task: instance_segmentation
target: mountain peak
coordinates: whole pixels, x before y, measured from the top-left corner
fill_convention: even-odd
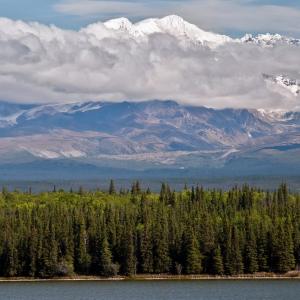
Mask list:
[[[264,34],[259,34],[256,36],[251,35],[253,34],[247,34],[239,40],[244,43],[256,44],[265,47],[272,47],[278,45],[289,45],[300,46],[300,39],[297,39],[280,35],[281,34],[275,34],[268,33]]]
[[[263,78],[267,81],[282,87],[290,92],[295,96],[299,96],[300,94],[300,83],[298,80],[290,78],[289,76],[281,74],[276,76],[269,75],[267,74],[263,74]]]
[[[159,33],[165,33],[173,36],[180,39],[186,39],[194,43],[207,44],[207,43],[215,45],[221,44],[233,40],[229,37],[202,30],[197,26],[186,21],[181,17],[177,15],[170,15],[160,19],[158,18],[154,18],[146,19],[134,24],[125,18],[120,18],[111,20],[104,23],[104,25],[107,29],[124,32],[124,31],[135,38],[146,37],[152,34]]]
[[[92,24],[80,31],[94,35],[100,39],[107,37],[116,35],[118,38],[121,35],[129,36],[139,42],[142,41],[147,41],[147,38],[153,34],[161,33],[170,35],[185,43],[198,45],[199,44],[214,48],[229,42],[253,44],[263,47],[273,47],[279,45],[283,45],[300,46],[300,39],[283,36],[279,34],[273,34],[269,33],[263,34],[259,34],[255,36],[251,34],[247,34],[243,37],[239,39],[232,39],[231,37],[204,30],[200,28],[196,25],[189,22],[177,15],[169,15],[162,18],[150,18],[134,23],[124,17],[109,20],[103,23],[99,22],[99,23]]]
[[[186,24],[190,24],[181,17],[177,15],[170,15],[165,17],[159,20],[162,22],[167,23],[174,27],[178,27],[183,26]]]
[[[121,30],[130,30],[132,28],[133,24],[126,18],[122,17],[123,18],[118,18],[110,20],[104,23],[105,27],[110,28],[108,29]]]

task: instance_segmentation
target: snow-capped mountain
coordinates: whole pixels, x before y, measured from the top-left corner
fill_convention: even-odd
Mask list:
[[[152,34],[158,33],[162,33],[169,34],[176,37],[180,39],[186,39],[191,41],[194,43],[201,43],[199,44],[214,46],[224,44],[222,43],[233,41],[230,37],[209,32],[202,30],[196,26],[186,21],[182,18],[176,15],[172,15],[159,19],[155,18],[149,19],[133,24],[129,20],[125,18],[121,18],[108,21],[104,23],[104,26],[109,29],[112,29],[118,31],[123,31],[136,38],[142,38]]]
[[[0,18],[0,85],[8,88],[1,89],[0,97],[22,102],[30,101],[43,103],[67,101],[86,101],[86,99],[121,101],[125,99],[173,99],[179,102],[192,103],[198,105],[218,107],[248,107],[255,108],[268,107],[294,110],[300,105],[293,95],[298,95],[299,65],[299,40],[271,34],[253,36],[249,35],[241,39],[236,39],[203,30],[175,15],[157,19],[149,19],[134,23],[125,18],[95,23],[78,30],[67,30],[41,24]],[[14,123],[19,114],[0,117],[0,126]],[[266,73],[276,77],[275,84],[266,84],[262,78],[261,73]],[[56,107],[47,107],[55,113]],[[278,74],[288,74],[285,78]]]
[[[150,18],[133,24],[128,18],[120,18],[109,20],[105,22],[99,22],[93,23],[81,29],[78,34],[85,34],[96,37],[100,40],[107,38],[117,38],[129,36],[137,41],[144,41],[147,36],[159,33],[164,34],[168,34],[179,39],[186,39],[191,41],[195,44],[207,45],[214,46],[221,45],[225,43],[250,43],[265,47],[288,44],[289,45],[300,46],[300,39],[270,33],[254,35],[247,33],[244,37],[235,39],[228,36],[206,31],[193,24],[186,21],[181,17],[176,15],[172,15],[161,18]],[[59,28],[53,25],[48,26],[35,22],[28,23],[21,21],[14,21],[10,19],[0,17],[0,37],[3,41],[9,37],[15,40],[19,40],[25,36],[30,35],[37,37],[43,42],[69,42],[76,38],[76,32],[67,31]],[[83,43],[86,37],[79,36],[79,42]]]
[[[270,82],[283,88],[291,93],[295,96],[298,96],[300,93],[300,83],[298,80],[292,79],[285,75],[272,76],[272,75],[263,74],[263,78],[268,82]]]
[[[92,24],[82,30],[82,32],[102,38],[106,38],[108,34],[103,32],[105,30],[112,30],[118,37],[126,35],[134,39],[138,42],[143,41],[150,35],[159,33],[164,34],[168,34],[175,37],[180,40],[188,41],[195,45],[199,44],[208,46],[213,48],[228,43],[243,43],[254,44],[263,47],[272,47],[280,45],[300,46],[300,39],[297,39],[276,34],[272,34],[268,33],[255,36],[251,34],[247,34],[243,37],[239,39],[234,39],[228,36],[218,34],[200,29],[199,27],[186,21],[182,18],[176,15],[171,15],[160,19],[156,18],[147,19],[134,24],[126,18],[120,18],[109,20],[104,23],[100,22]]]
[[[255,44],[264,47],[272,47],[280,45],[300,46],[300,39],[297,39],[280,35],[281,34],[272,34],[269,33],[265,34],[259,34],[256,36],[251,35],[253,34],[247,34],[239,40],[242,42],[245,43]]]

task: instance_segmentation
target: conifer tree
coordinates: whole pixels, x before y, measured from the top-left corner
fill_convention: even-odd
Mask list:
[[[78,193],[81,197],[84,193],[83,187],[81,186],[80,185],[78,192]]]
[[[50,224],[50,229],[47,228],[44,234],[45,234],[42,257],[42,268],[40,271],[40,275],[43,277],[52,277],[56,275],[57,274],[58,260],[58,255],[57,242],[55,238],[54,228]]]
[[[257,251],[257,247],[255,235],[251,226],[250,223],[249,219],[247,217],[246,222],[246,237],[245,258],[245,272],[251,274],[257,272],[259,268],[258,265]]]
[[[236,226],[233,226],[231,241],[231,255],[230,259],[232,266],[232,274],[230,275],[242,274],[244,269],[242,255],[240,247],[240,241],[239,234],[238,230]]]
[[[185,239],[185,243],[184,248],[185,246],[184,261],[184,270],[186,274],[200,274],[202,271],[202,267],[201,256],[199,248],[199,244],[194,234],[189,232],[186,237]]]
[[[29,243],[28,256],[28,270],[26,271],[26,275],[33,277],[36,275],[37,271],[37,263],[36,261],[37,255],[38,239],[37,232],[36,228],[32,228],[31,231],[31,236],[29,240],[28,238]]]
[[[274,270],[275,272],[284,273],[294,269],[295,265],[294,251],[291,233],[290,224],[284,222],[279,220],[276,225],[275,230],[273,234],[273,262]]]
[[[110,195],[114,195],[116,193],[114,181],[112,179],[110,182],[109,189],[109,193]]]
[[[101,245],[99,256],[99,275],[107,277],[117,275],[117,271],[116,267],[113,263],[112,260],[112,256],[107,239],[105,236],[102,240]]]
[[[136,192],[137,194],[141,194],[141,188],[140,183],[137,179],[135,186]]]
[[[153,268],[155,273],[168,273],[170,269],[170,264],[169,247],[168,240],[167,221],[165,217],[164,213],[160,214],[162,215],[158,214],[158,220],[156,220],[156,222],[154,226],[155,230],[154,229],[153,244]]]
[[[145,224],[141,239],[141,269],[142,273],[153,273],[153,259],[152,246],[152,242],[150,232],[147,224]]]
[[[224,273],[224,268],[222,255],[220,245],[219,245],[213,250],[212,261],[212,273],[215,275],[223,275]]]
[[[136,260],[134,242],[133,238],[133,234],[131,226],[125,227],[125,231],[122,238],[122,242],[121,246],[122,252],[121,266],[121,270],[120,270],[123,275],[127,275],[131,276],[136,274]]]
[[[195,202],[196,198],[194,186],[192,186],[191,195],[191,201],[194,202]]]
[[[91,258],[88,252],[88,237],[84,222],[80,216],[79,223],[76,227],[75,236],[76,237],[75,244],[75,249],[74,253],[75,259],[75,271],[79,273],[80,274],[87,274],[89,270],[91,259]]]
[[[269,271],[268,254],[269,251],[267,233],[265,227],[263,224],[260,224],[259,235],[258,233],[257,242],[257,256],[258,268],[260,272],[267,272]]]
[[[4,247],[3,267],[4,271],[4,276],[11,277],[16,276],[17,274],[18,259],[18,255],[16,247],[14,242],[13,239],[8,239]]]

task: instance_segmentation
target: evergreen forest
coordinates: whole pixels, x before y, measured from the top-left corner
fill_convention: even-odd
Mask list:
[[[186,187],[181,191],[174,191],[166,184],[162,184],[161,193],[152,193],[149,189],[142,190],[138,181],[133,184],[131,190],[116,190],[112,180],[108,191],[85,191],[82,187],[77,191],[55,191],[33,194],[30,190],[25,193],[16,191],[10,192],[4,188],[0,194],[0,277],[22,277],[45,278],[78,275],[112,276],[119,275],[132,276],[138,274],[186,274],[235,275],[262,272],[285,273],[300,266],[300,195],[289,192],[287,185],[282,183],[276,191],[265,191],[245,185],[225,191],[219,190],[206,190],[201,187]]]

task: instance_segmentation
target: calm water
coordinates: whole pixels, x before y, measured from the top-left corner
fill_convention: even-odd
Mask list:
[[[216,300],[265,300],[269,299],[276,300],[291,300],[300,299],[300,281],[288,281],[194,281],[176,282],[172,281],[138,282],[62,282],[28,283],[0,283],[0,299],[11,300],[46,300],[50,299],[69,300],[87,300],[91,299],[116,300],[160,300],[177,300],[181,299]]]

